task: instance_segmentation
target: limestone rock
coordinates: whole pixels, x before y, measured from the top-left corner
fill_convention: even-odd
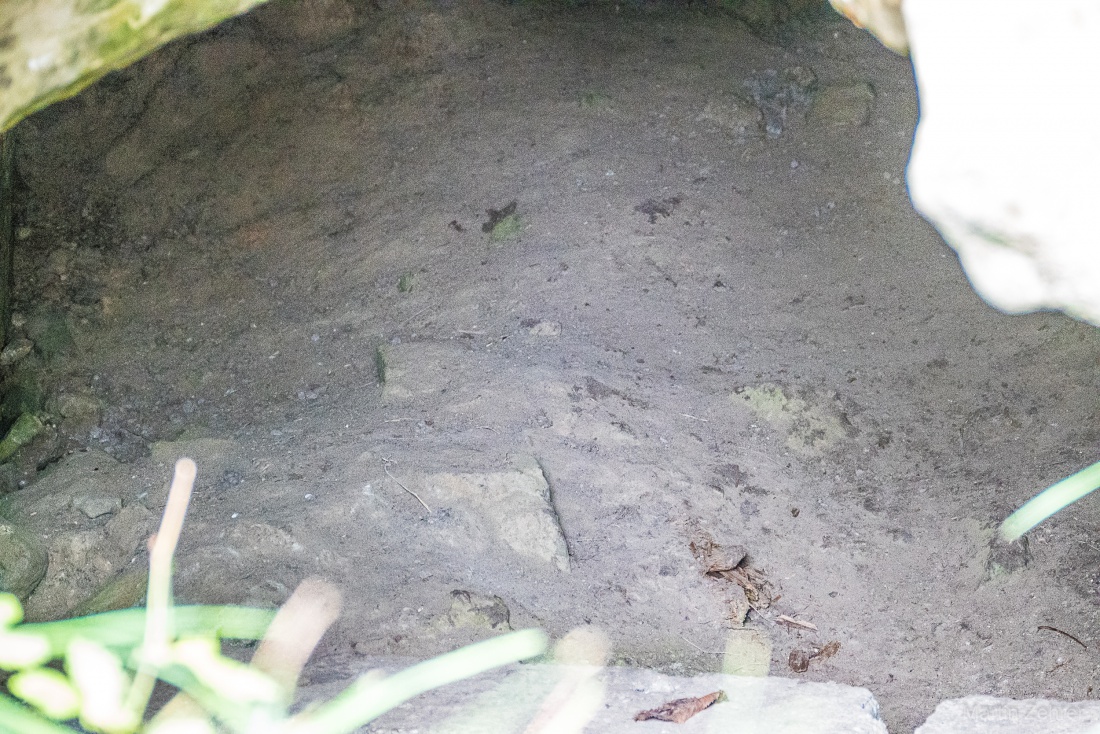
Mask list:
[[[915,734],[1084,734],[1095,731],[1100,718],[1100,704],[1094,701],[1068,702],[1045,699],[1016,700],[979,695],[941,702],[930,717],[916,730]]]
[[[541,469],[535,460],[528,457],[521,460],[515,470],[489,473],[441,473],[426,477],[425,484],[435,495],[437,504],[452,505],[458,522],[440,530],[451,544],[469,549],[487,548],[494,544],[502,544],[524,559],[552,566],[563,572],[569,570],[569,558],[564,536],[550,499],[550,489]]]
[[[72,499],[72,507],[78,510],[91,519],[118,512],[122,506],[122,502],[118,497],[94,491],[88,491],[75,494]]]
[[[616,666],[596,672],[592,698],[597,702],[583,731],[607,734],[628,734],[636,732],[766,732],[770,734],[887,734],[875,698],[868,689],[774,677],[764,678],[710,674],[693,677],[672,677],[649,670]],[[383,731],[490,732],[521,729],[500,724],[513,721],[528,722],[546,707],[547,695],[567,677],[576,687],[578,666],[510,665],[438,690],[418,700],[416,706],[401,706],[381,716],[374,725]],[[640,725],[633,720],[634,714],[673,699],[701,695],[718,690],[726,691],[729,700],[710,707],[683,725],[648,722]],[[308,687],[300,692],[303,701],[322,701],[344,689],[346,682],[338,680]],[[390,673],[406,666],[392,659],[368,658],[357,663],[364,670],[378,667]],[[975,727],[964,731],[1014,732],[1071,731],[1064,728],[979,729]]]

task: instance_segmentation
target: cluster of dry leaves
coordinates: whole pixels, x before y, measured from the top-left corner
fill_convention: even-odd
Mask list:
[[[779,599],[765,575],[761,570],[751,567],[748,563],[749,557],[746,549],[739,545],[727,546],[719,545],[707,532],[698,530],[689,545],[692,554],[703,566],[705,575],[733,582],[743,590],[750,607],[759,613]]]
[[[818,632],[817,626],[811,622],[782,614],[771,620],[762,612],[782,597],[776,593],[763,571],[749,565],[748,551],[739,545],[721,546],[705,531],[696,529],[689,547],[693,555],[703,567],[705,575],[732,582],[744,592],[748,607],[762,618],[791,630]],[[804,673],[812,660],[824,661],[838,653],[841,647],[839,641],[834,640],[820,646],[811,647],[809,651],[798,649],[792,650],[788,659],[789,668],[796,673]],[[730,609],[736,625],[744,624],[745,616],[734,609]]]

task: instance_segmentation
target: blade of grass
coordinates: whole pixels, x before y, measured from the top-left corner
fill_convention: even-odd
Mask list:
[[[0,693],[0,734],[73,734],[73,730],[45,719],[37,714],[27,707],[15,701],[3,693]]]
[[[153,717],[148,726],[155,729],[160,726],[171,727],[175,721],[193,719],[215,719],[221,726],[220,731],[240,732],[247,731],[249,722],[264,714],[268,721],[280,721],[287,718],[286,706],[280,702],[276,703],[236,700],[232,693],[222,689],[215,689],[205,684],[196,677],[193,671],[181,665],[168,665],[158,671],[158,678],[181,691],[166,706]],[[275,731],[275,728],[261,729],[251,731]]]
[[[298,717],[287,732],[293,734],[344,734],[368,723],[382,714],[427,691],[477,675],[488,670],[542,654],[547,647],[546,635],[540,630],[531,629],[515,632],[474,644],[423,662],[382,679],[363,676],[330,702],[313,711]]]
[[[130,649],[141,643],[147,611],[143,607],[109,612],[62,621],[22,624],[16,628],[19,632],[42,637],[49,645],[52,658],[60,657],[74,638],[80,637],[114,649]],[[256,640],[262,638],[275,615],[275,610],[227,605],[217,606],[175,606],[171,634],[176,637],[192,636],[198,634],[212,634],[224,639]]]
[[[1052,515],[1100,487],[1100,461],[1054,484],[1030,500],[1010,515],[1001,525],[1000,532],[1002,539],[1009,542],[1014,541]]]

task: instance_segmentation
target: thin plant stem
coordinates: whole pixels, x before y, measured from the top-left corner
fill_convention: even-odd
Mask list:
[[[172,560],[178,543],[197,471],[196,463],[187,457],[176,461],[174,474],[159,533],[151,540],[149,581],[147,597],[147,610],[144,641],[140,650],[140,663],[125,705],[139,720],[145,711],[155,683],[157,670],[168,657],[171,624],[172,584]]]
[[[1027,502],[1008,517],[1001,525],[1000,534],[1003,540],[1010,542],[1017,539],[1052,515],[1100,487],[1100,461],[1054,484]]]
[[[542,654],[546,648],[546,636],[541,630],[529,629],[514,632],[477,643],[417,664],[380,680],[370,675],[363,676],[333,700],[291,722],[285,734],[346,734],[366,724],[386,712],[424,692],[479,674],[497,667]]]

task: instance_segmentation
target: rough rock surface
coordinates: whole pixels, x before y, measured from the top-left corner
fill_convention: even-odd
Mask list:
[[[612,734],[665,734],[701,732],[747,732],[755,734],[887,734],[874,698],[868,690],[829,683],[809,683],[786,679],[720,675],[707,675],[688,678],[663,675],[650,670],[616,667],[596,672],[593,687],[596,698],[592,717],[584,731]],[[527,724],[563,707],[562,683],[580,672],[571,666],[528,665],[511,666],[425,694],[379,718],[369,729],[376,734],[396,734],[414,731],[444,734],[500,734],[524,731]],[[718,690],[725,691],[729,700],[715,704],[680,724],[656,720],[634,721],[637,714],[677,699],[705,695]],[[343,688],[336,682],[306,686],[301,692],[301,702],[326,700]],[[398,660],[357,660],[357,664],[392,672],[401,668]]]

